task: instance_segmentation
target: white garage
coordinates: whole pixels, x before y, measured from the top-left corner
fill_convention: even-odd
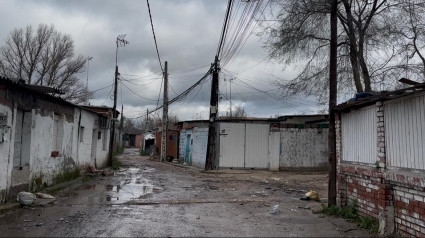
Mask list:
[[[269,142],[270,124],[256,124],[245,122],[231,123],[225,122],[221,122],[219,132],[220,139],[219,162],[219,168],[237,168],[260,169],[264,169],[269,168]]]

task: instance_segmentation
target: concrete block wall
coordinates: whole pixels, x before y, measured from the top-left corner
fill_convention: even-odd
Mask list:
[[[280,146],[279,167],[281,170],[302,169],[316,169],[320,168],[325,169],[328,167],[328,128],[280,128]]]

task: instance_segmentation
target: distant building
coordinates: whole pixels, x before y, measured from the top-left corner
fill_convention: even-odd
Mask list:
[[[216,166],[218,168],[259,169],[279,170],[324,169],[328,168],[328,147],[327,143],[328,127],[328,115],[289,115],[273,119],[267,118],[226,118],[222,117],[218,120]],[[179,162],[188,164],[204,169],[206,158],[208,139],[208,120],[197,120],[195,121],[186,121],[178,123],[180,131],[179,152]]]

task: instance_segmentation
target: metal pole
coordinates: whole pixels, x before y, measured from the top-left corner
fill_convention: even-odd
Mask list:
[[[231,87],[233,78],[231,78],[229,79],[230,85],[230,117],[232,117],[232,99],[231,95],[232,95]]]
[[[147,113],[146,114],[146,120],[145,127],[145,131],[147,131],[149,122],[149,111],[150,110],[146,109]]]
[[[160,161],[166,161],[167,153],[167,142],[168,122],[168,71],[168,63],[169,62],[165,61],[164,76],[164,88],[163,109],[162,125],[161,144],[161,157]]]
[[[337,103],[337,4],[338,4],[337,0],[332,0],[330,21],[331,29],[330,56],[330,74],[329,81],[330,85],[329,98],[329,131],[328,138],[329,160],[330,167],[329,172],[328,197],[328,206],[336,205],[337,190],[336,185],[337,170],[336,151],[336,141],[335,120],[334,109]]]
[[[219,67],[218,56],[216,56],[215,59],[212,80],[211,92],[210,105],[210,112],[209,123],[208,138],[207,155],[205,169],[210,170],[215,169],[216,145],[216,123],[218,108],[218,89],[219,73],[220,69]]]
[[[91,59],[92,61],[93,57],[88,57],[87,60],[87,71],[86,86],[87,91],[88,89],[88,85],[89,71],[89,63]]]

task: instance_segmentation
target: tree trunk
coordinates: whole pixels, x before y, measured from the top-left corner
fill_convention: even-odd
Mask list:
[[[359,54],[358,52],[359,58],[359,62],[361,67],[363,80],[365,88],[365,92],[370,92],[372,91],[371,87],[371,83],[370,76],[367,65],[365,61],[364,56],[363,42],[360,42],[359,45]]]
[[[354,27],[353,18],[351,11],[351,7],[348,2],[348,0],[343,0],[344,6],[347,16],[347,24],[348,30],[347,35],[349,39],[350,48],[349,51],[350,57],[350,61],[352,68],[353,74],[356,90],[358,93],[363,92],[363,87],[361,82],[360,73],[360,69],[358,60],[357,41]]]

